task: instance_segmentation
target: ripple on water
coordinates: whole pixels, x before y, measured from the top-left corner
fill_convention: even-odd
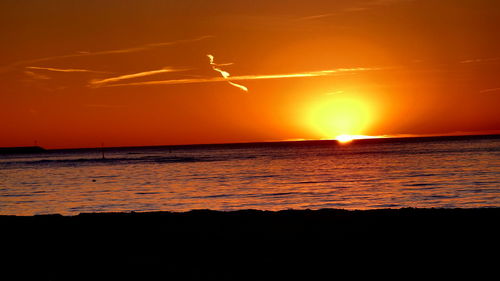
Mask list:
[[[80,212],[103,211],[156,210],[183,211],[202,208],[221,209],[255,208],[260,209],[316,208],[327,207],[353,209],[410,207],[414,206],[437,207],[500,207],[500,158],[493,151],[500,151],[500,137],[483,140],[407,142],[360,144],[339,147],[327,142],[292,144],[265,144],[234,148],[219,146],[215,149],[199,148],[128,148],[114,150],[105,161],[96,159],[96,152],[74,151],[59,152],[46,156],[26,156],[22,158],[1,160],[0,176],[1,214],[27,214],[59,212],[74,214]]]

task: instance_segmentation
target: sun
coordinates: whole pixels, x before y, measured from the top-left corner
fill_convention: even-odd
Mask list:
[[[325,99],[316,102],[309,107],[309,114],[307,120],[308,126],[313,129],[315,133],[319,135],[321,139],[335,139],[342,143],[346,143],[355,139],[366,138],[371,138],[364,135],[369,126],[373,122],[374,116],[373,111],[368,101],[360,98],[348,97],[343,98]]]
[[[348,143],[357,138],[354,137],[356,136],[346,135],[339,135],[341,136],[337,136],[335,139],[341,143]]]
[[[342,144],[346,144],[352,142],[353,140],[366,139],[370,139],[385,138],[385,136],[376,136],[358,135],[340,135],[333,138],[336,140],[340,143]]]

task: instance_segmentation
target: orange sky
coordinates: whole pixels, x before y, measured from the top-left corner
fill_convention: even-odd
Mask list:
[[[434,135],[500,133],[500,32],[500,3],[495,0],[362,0],[318,1],[278,0],[224,1],[185,0],[181,1],[125,0],[26,1],[4,0],[0,2],[0,105],[0,146],[20,146],[37,144],[49,148],[125,146],[241,142],[333,138],[341,134],[376,135]]]

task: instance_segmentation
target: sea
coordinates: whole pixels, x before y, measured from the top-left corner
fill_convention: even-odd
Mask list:
[[[500,207],[500,135],[483,136],[365,139],[343,144],[333,140],[206,145],[57,150],[31,154],[0,154],[0,215],[22,215],[53,214],[72,215],[95,212],[130,212],[169,211],[182,212],[196,209],[233,210],[250,209],[271,210],[337,208],[352,210],[411,207],[426,208],[457,208]]]

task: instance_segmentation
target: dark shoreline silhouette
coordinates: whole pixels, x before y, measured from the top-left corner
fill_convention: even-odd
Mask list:
[[[47,152],[47,150],[39,146],[28,146],[26,147],[0,147],[0,155],[5,154],[31,154],[42,153]]]
[[[406,279],[406,276],[425,278],[433,277],[468,276],[478,280],[496,272],[500,234],[498,227],[500,208],[458,209],[421,209],[405,208],[358,211],[350,211],[334,209],[269,211],[245,210],[228,212],[204,210],[198,210],[182,213],[161,212],[143,213],[97,213],[72,216],[51,215],[31,216],[0,216],[4,256],[10,258],[4,268],[26,274],[25,267],[36,273],[37,280],[67,280],[73,277],[92,279],[96,277],[113,280],[130,277],[139,280],[152,280],[156,278],[170,280],[248,280],[301,278],[302,280],[337,279],[347,275],[352,279],[358,277],[389,277]]]

